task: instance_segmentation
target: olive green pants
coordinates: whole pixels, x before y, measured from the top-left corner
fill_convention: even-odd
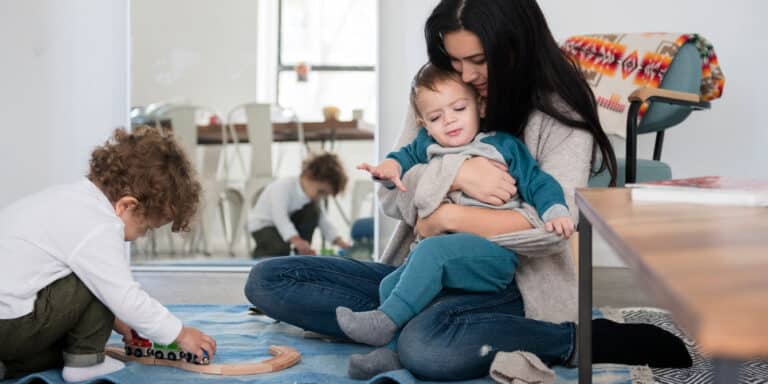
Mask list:
[[[253,258],[268,256],[286,256],[290,254],[291,250],[290,243],[283,240],[275,226],[269,226],[252,232],[252,236],[256,243],[256,246],[252,254]],[[320,209],[316,202],[310,202],[291,215],[290,219],[296,228],[301,238],[311,243],[314,232],[318,225]]]
[[[113,328],[114,316],[88,289],[73,273],[56,281],[39,291],[32,312],[19,318],[0,320],[0,360],[5,367],[5,379],[54,368],[60,368],[64,365],[78,367],[94,365],[104,361],[104,348]]]

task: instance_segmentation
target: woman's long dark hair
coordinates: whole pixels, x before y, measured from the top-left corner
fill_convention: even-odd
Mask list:
[[[539,110],[566,125],[585,130],[591,133],[600,152],[600,163],[597,173],[608,169],[611,175],[611,186],[616,184],[616,156],[599,120],[594,95],[576,65],[565,57],[551,33],[541,10],[535,0],[441,0],[427,20],[425,31],[429,60],[437,66],[448,69],[452,68],[451,59],[445,51],[442,38],[446,33],[464,30],[474,33],[479,39],[484,50],[488,69],[488,91],[485,124],[492,129],[504,130],[522,139],[524,129],[533,110]],[[578,116],[561,107],[559,103],[566,103]]]

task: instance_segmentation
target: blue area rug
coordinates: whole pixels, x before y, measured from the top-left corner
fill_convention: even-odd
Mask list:
[[[276,323],[268,317],[249,315],[248,306],[194,305],[170,305],[170,309],[183,320],[186,325],[197,327],[217,339],[218,351],[215,357],[215,363],[256,362],[270,357],[267,351],[269,345],[283,345],[293,347],[303,355],[300,363],[281,372],[247,376],[229,377],[192,373],[169,367],[149,366],[136,363],[127,363],[125,369],[89,382],[138,383],[236,383],[257,382],[267,384],[283,384],[287,383],[304,384],[353,384],[366,382],[352,380],[346,377],[347,362],[350,354],[369,352],[372,348],[355,344],[330,342],[318,339],[305,338],[302,330],[284,323]],[[648,368],[613,365],[595,365],[593,383],[610,384],[638,384],[646,381],[638,379],[638,369],[644,369],[646,374],[650,372]],[[380,375],[367,383],[376,384],[385,383],[424,384],[432,383],[417,380],[405,369]],[[63,383],[60,370],[50,370],[15,380],[0,381],[1,384],[18,383],[28,383],[39,380],[49,383]],[[558,383],[578,383],[577,370],[555,367]],[[483,384],[494,383],[489,377],[470,381],[452,382],[462,384]],[[113,334],[109,344],[122,345],[119,335]],[[595,310],[594,315],[600,317],[610,314]]]

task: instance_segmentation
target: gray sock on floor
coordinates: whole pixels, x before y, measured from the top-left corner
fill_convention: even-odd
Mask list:
[[[358,312],[354,312],[348,308],[340,306],[336,308],[336,313],[337,321],[342,331],[353,340],[362,343],[374,346],[383,346],[390,342],[393,338],[397,331],[397,326],[384,312],[377,310]]]
[[[351,355],[348,370],[349,377],[356,380],[367,380],[381,373],[394,370],[401,369],[402,367],[397,354],[389,348],[380,348],[366,354],[355,354]]]

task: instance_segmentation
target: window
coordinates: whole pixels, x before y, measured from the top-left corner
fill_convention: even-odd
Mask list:
[[[277,59],[277,101],[282,106],[294,110],[301,120],[322,120],[322,108],[330,104],[341,109],[340,120],[352,119],[352,110],[363,109],[367,121],[376,121],[376,76],[375,67],[377,47],[376,28],[377,0],[280,0],[278,11],[279,17]],[[305,81],[300,81],[295,68],[303,63],[310,67]]]

